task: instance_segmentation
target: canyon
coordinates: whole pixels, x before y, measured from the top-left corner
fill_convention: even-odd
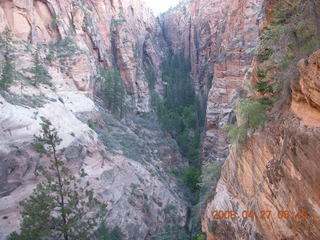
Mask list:
[[[193,216],[198,214],[202,230],[208,240],[259,239],[295,240],[304,239],[316,240],[320,238],[320,164],[319,160],[320,150],[320,50],[302,58],[292,66],[296,75],[289,79],[287,89],[290,96],[268,111],[268,119],[264,125],[249,133],[247,139],[240,147],[230,143],[224,126],[241,121],[236,110],[238,100],[246,96],[245,89],[259,80],[258,73],[262,64],[257,57],[263,31],[272,19],[271,13],[276,7],[276,0],[202,0],[184,1],[156,18],[141,0],[5,0],[0,2],[0,33],[10,28],[13,38],[12,53],[17,74],[16,81],[6,90],[0,91],[0,240],[5,240],[10,233],[18,230],[21,219],[19,202],[29,196],[40,179],[33,174],[39,164],[45,165],[48,159],[40,156],[32,148],[33,136],[39,133],[41,117],[49,119],[63,140],[59,150],[65,149],[63,160],[76,176],[79,169],[83,168],[98,198],[108,204],[107,222],[111,227],[120,226],[127,239],[157,239],[168,224],[174,224],[191,233]],[[172,173],[172,169],[185,169],[188,165],[173,135],[162,129],[153,105],[155,93],[160,99],[164,98],[169,84],[164,79],[164,66],[170,56],[181,54],[190,62],[190,78],[195,92],[205,113],[205,125],[201,133],[201,153],[198,160],[203,172],[213,164],[224,165],[216,182],[209,182],[205,197],[200,195],[199,203],[195,206],[187,199],[183,183]],[[122,120],[108,111],[104,104],[104,81],[102,69],[118,69],[126,90],[125,104],[129,113]],[[50,84],[30,85],[32,77],[31,71],[36,51],[47,71]],[[236,219],[211,219],[212,211],[233,211],[240,217]],[[273,215],[267,219],[243,217],[242,212],[251,210],[255,212],[270,211]],[[302,210],[308,213],[306,218],[279,218],[278,211],[288,211],[296,213]],[[155,85],[150,88],[148,69],[152,69]],[[6,61],[5,50],[1,48],[0,61]]]

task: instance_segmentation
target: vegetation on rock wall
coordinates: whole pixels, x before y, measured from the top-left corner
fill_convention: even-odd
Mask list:
[[[117,226],[112,229],[112,230],[108,228],[105,224],[101,224],[95,233],[95,236],[96,240],[124,240],[125,238],[125,234],[123,234],[120,228],[120,227]]]
[[[290,84],[297,76],[296,64],[301,59],[309,55],[320,47],[320,5],[319,1],[312,0],[308,1],[296,0],[289,0],[287,1],[278,1],[270,14],[271,18],[264,28],[260,37],[260,44],[257,51],[257,57],[259,64],[259,68],[257,72],[258,82],[253,85],[252,91],[248,93],[246,98],[239,101],[236,108],[238,123],[225,126],[228,135],[233,143],[243,143],[246,139],[248,134],[264,124],[267,119],[267,113],[274,104],[280,105],[287,101],[290,95]]]
[[[63,65],[65,59],[72,56],[79,55],[83,52],[79,49],[79,48],[75,42],[71,37],[68,36],[56,42],[50,42],[49,45],[49,53],[46,58],[48,62],[52,63],[51,62],[57,59],[59,59],[60,63]]]
[[[256,129],[260,126],[264,124],[267,119],[267,115],[266,112],[270,107],[268,103],[264,103],[260,98],[249,97],[240,100],[238,104],[236,109],[238,116],[240,120],[234,125],[230,124],[225,126],[225,128],[232,143],[243,143],[246,139],[248,132]]]
[[[258,84],[256,86],[259,91],[264,95],[271,93],[279,99],[283,96],[286,98],[288,97],[288,87],[293,78],[297,77],[296,64],[300,59],[306,57],[320,47],[320,31],[319,27],[320,5],[319,1],[312,0],[308,1],[296,0],[290,0],[288,1],[278,1],[271,13],[271,18],[262,32],[260,39],[260,45],[258,51],[258,59],[260,60],[258,76],[262,78],[263,82],[269,83],[269,87],[264,87]],[[262,71],[266,74],[261,75]]]
[[[158,240],[184,240],[189,239],[189,236],[185,228],[181,227],[177,225],[172,225],[174,226],[166,225],[162,230],[158,235],[160,235],[155,239]]]

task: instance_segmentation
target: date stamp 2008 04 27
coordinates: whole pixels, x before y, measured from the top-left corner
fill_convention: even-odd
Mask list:
[[[270,210],[261,210],[257,212],[256,212],[252,210],[245,210],[241,212],[240,213],[240,214],[235,211],[223,211],[213,210],[215,211],[211,211],[209,218],[211,220],[231,219],[232,220],[241,218],[245,219],[252,218],[258,218],[264,220],[266,220],[275,217],[281,219],[291,219],[289,218],[301,219],[305,220],[309,217],[308,213],[304,210],[300,210],[294,213],[287,210],[280,210],[276,212],[274,212]]]

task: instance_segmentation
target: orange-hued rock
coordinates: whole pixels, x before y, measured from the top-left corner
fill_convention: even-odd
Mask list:
[[[214,200],[207,205],[206,213],[203,217],[203,230],[207,232],[210,237],[207,239],[307,239],[314,240],[319,239],[320,233],[318,226],[320,220],[319,183],[319,146],[318,131],[301,125],[298,119],[290,113],[282,122],[273,122],[263,131],[256,133],[244,146],[241,153],[232,151],[229,157],[226,161]],[[240,218],[232,220],[218,220],[214,233],[210,228],[212,224],[207,217],[211,210],[236,211]],[[242,213],[244,210],[249,211],[253,210],[260,217],[262,211],[271,211],[271,216],[267,219],[255,218],[254,220],[241,218]],[[278,218],[278,210],[289,211],[292,217],[285,219]],[[306,219],[294,216],[302,210],[308,213]]]
[[[319,110],[320,110],[320,50],[313,54],[307,59],[302,59],[298,64],[298,68],[300,76],[298,83],[298,88],[293,90],[293,97],[294,101],[299,102],[303,101],[307,103],[311,106]]]
[[[319,139],[320,113],[317,102],[320,95],[318,83],[319,79],[319,69],[317,65],[320,54],[318,50],[308,58],[300,61],[298,67],[300,74],[297,82],[292,85],[292,100],[289,108],[282,109],[282,113],[278,113],[267,125],[265,129],[256,131],[249,139],[244,146],[237,150],[232,150],[225,163],[217,189],[217,194],[207,205],[206,211],[202,218],[203,230],[208,233],[209,240],[218,239],[301,239],[316,240],[320,238],[320,230],[318,225],[320,221],[320,176],[319,172],[320,166],[319,155],[320,143]],[[218,220],[216,226],[208,217],[212,210],[236,211],[239,217],[243,211],[253,210],[259,217],[262,211],[271,211],[270,219],[262,219],[258,217],[245,219],[241,217],[233,220]],[[279,210],[291,212],[290,218],[282,218],[277,214]],[[308,213],[305,219],[300,214]]]

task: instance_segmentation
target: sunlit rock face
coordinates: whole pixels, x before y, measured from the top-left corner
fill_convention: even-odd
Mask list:
[[[128,101],[132,111],[137,113],[150,111],[150,97],[148,83],[143,72],[143,63],[147,63],[154,68],[158,79],[156,88],[160,93],[163,87],[161,80],[161,64],[167,53],[159,24],[143,2],[137,0],[89,1],[34,1],[30,0],[14,1],[0,1],[0,29],[1,33],[7,26],[11,30],[14,42],[12,52],[15,56],[14,61],[18,76],[7,92],[1,92],[0,103],[0,240],[5,239],[10,232],[18,230],[21,218],[19,214],[19,202],[29,196],[33,188],[41,179],[34,176],[35,166],[39,164],[47,165],[49,159],[40,157],[31,147],[33,136],[39,134],[41,117],[49,119],[63,140],[58,149],[66,148],[62,158],[75,174],[82,166],[89,175],[88,178],[98,197],[107,202],[109,211],[106,217],[110,227],[119,226],[129,239],[148,239],[161,230],[164,225],[172,220],[184,227],[187,220],[187,204],[175,179],[169,173],[170,169],[184,167],[177,145],[172,138],[164,134],[157,124],[155,117],[150,113],[147,120],[137,117],[129,117],[125,120],[120,121],[105,111],[96,95],[100,96],[103,82],[98,76],[101,66],[110,69],[118,67],[130,96]],[[30,84],[32,76],[29,70],[33,65],[36,48],[43,65],[51,78],[51,85],[43,84],[35,87]],[[4,53],[1,49],[0,60],[4,60]]]

